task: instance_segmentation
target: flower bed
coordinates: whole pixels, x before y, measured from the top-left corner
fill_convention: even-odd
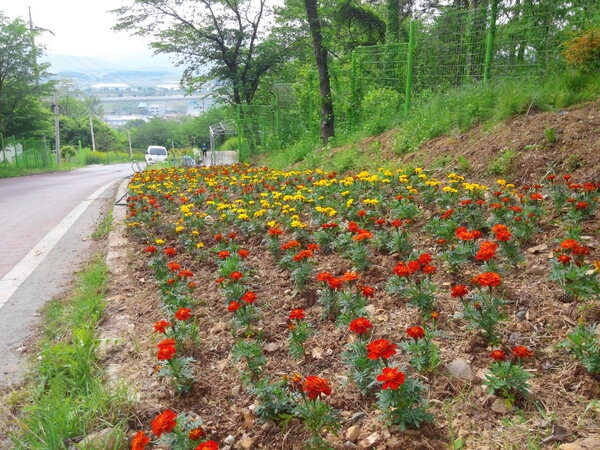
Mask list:
[[[162,443],[173,448],[271,448],[342,448],[349,443],[368,448],[410,448],[421,445],[436,449],[458,444],[474,449],[490,438],[503,444],[550,437],[555,421],[575,432],[593,432],[597,409],[598,338],[596,330],[600,289],[596,217],[600,184],[551,175],[539,185],[517,187],[501,179],[493,187],[469,182],[456,173],[439,180],[421,170],[340,175],[320,171],[282,172],[243,165],[224,167],[152,170],[136,175],[129,186],[127,232],[145,260],[147,275],[154,280],[150,321],[146,327],[155,347],[144,350],[138,371],[152,370],[155,409],[142,417],[133,448]],[[512,421],[509,426],[497,426],[502,419]],[[169,422],[161,428],[167,410]]]

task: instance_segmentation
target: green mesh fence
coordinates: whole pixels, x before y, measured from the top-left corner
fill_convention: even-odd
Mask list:
[[[4,138],[0,134],[0,164],[14,164],[16,167],[28,169],[52,167],[56,165],[56,159],[55,154],[51,151],[50,147],[46,141],[32,138],[28,139]]]
[[[410,101],[422,95],[468,84],[487,82],[492,84],[506,79],[529,80],[541,77],[563,65],[562,44],[576,33],[594,26],[600,26],[600,3],[596,0],[575,0],[571,2],[552,0],[489,1],[481,0],[479,8],[465,9],[446,8],[412,20],[413,42],[358,48],[352,53],[350,60],[336,60],[331,62],[330,71],[337,132],[353,131],[364,124],[366,119],[385,125],[386,115],[391,117],[409,109]],[[247,156],[261,147],[274,148],[309,136],[317,140],[319,135],[320,107],[317,75],[315,70],[298,83],[296,91],[287,97],[287,102],[276,101],[273,105],[253,105],[240,108],[236,125],[243,135],[242,146]],[[376,113],[383,117],[372,117]]]

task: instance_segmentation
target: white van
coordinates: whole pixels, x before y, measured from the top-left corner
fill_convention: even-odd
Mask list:
[[[145,156],[146,163],[149,165],[162,162],[166,162],[168,155],[167,149],[162,146],[149,146],[146,151]]]

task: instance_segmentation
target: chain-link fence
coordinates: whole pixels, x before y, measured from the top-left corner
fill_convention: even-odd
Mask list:
[[[31,169],[36,168],[53,167],[56,163],[56,156],[48,142],[42,140],[31,138],[27,139],[5,138],[0,134],[0,164],[12,164],[19,168]]]
[[[412,20],[406,26],[407,42],[354,49],[350,60],[336,60],[331,63],[330,70],[337,131],[351,131],[367,120],[385,125],[385,117],[374,118],[373,114],[394,116],[409,110],[412,101],[422,95],[446,90],[453,87],[479,83],[497,83],[506,79],[530,80],[542,77],[564,64],[563,43],[581,31],[600,26],[600,6],[596,0],[577,0],[569,2],[553,0],[519,0],[502,2],[494,1],[480,1],[480,8],[462,9],[449,8],[435,11]],[[317,140],[319,135],[320,107],[317,72],[306,75],[290,95],[295,101],[280,102],[276,100],[272,105],[246,106],[238,110],[237,127],[240,132],[239,146],[243,155],[251,153],[255,148],[280,143],[289,144],[307,135]]]

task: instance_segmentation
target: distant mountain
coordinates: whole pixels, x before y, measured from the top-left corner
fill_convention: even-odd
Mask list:
[[[56,78],[68,78],[83,87],[99,83],[120,83],[139,86],[173,83],[178,84],[182,71],[173,67],[164,57],[140,58],[136,62],[135,57],[123,62],[110,62],[99,58],[68,55],[49,54],[41,61],[50,63],[49,72]]]
[[[145,57],[131,57],[123,61],[107,61],[100,58],[93,57],[53,54],[46,54],[42,61],[51,63],[50,73],[69,72],[81,72],[85,73],[96,72],[139,71],[145,71],[168,72],[178,76],[182,73],[181,69],[175,68],[165,56]]]

